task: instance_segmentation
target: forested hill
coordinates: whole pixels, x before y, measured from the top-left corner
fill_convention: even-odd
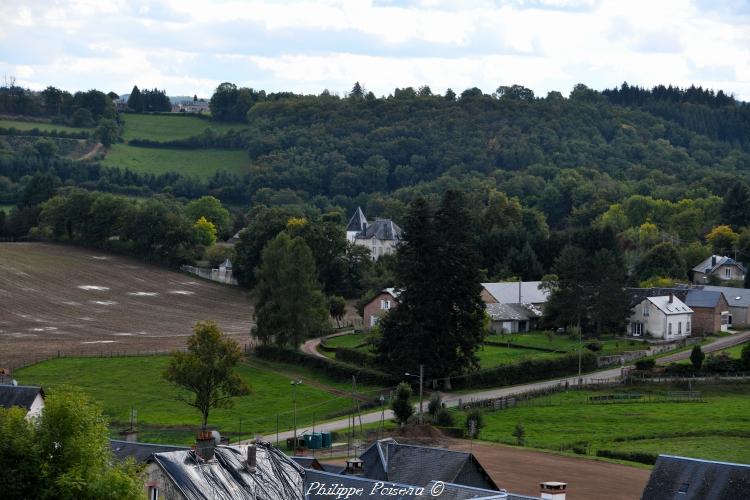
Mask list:
[[[664,99],[642,89],[633,97],[629,87],[600,93],[578,85],[567,99],[555,92],[540,100],[514,86],[499,97],[483,94],[477,89],[467,91],[457,98],[419,94],[407,88],[386,99],[354,95],[343,99],[327,95],[261,99],[250,107],[247,118],[252,130],[245,136],[253,166],[249,180],[251,193],[263,188],[294,190],[303,197],[322,195],[347,208],[381,198],[376,193],[395,193],[397,200],[408,201],[415,192],[430,193],[451,186],[494,188],[519,198],[523,204],[543,210],[553,228],[567,223],[586,224],[613,203],[635,193],[671,200],[725,193],[730,183],[747,178],[750,167],[750,108],[721,93],[671,90]]]

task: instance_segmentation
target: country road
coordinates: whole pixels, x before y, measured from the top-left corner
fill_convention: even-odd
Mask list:
[[[572,386],[578,384],[578,375],[512,386],[484,390],[462,394],[443,393],[443,401],[446,407],[458,407],[459,400],[464,401],[494,398],[538,390],[567,383]],[[727,348],[750,340],[750,330],[730,336],[720,338],[702,347],[704,352],[711,352]],[[621,375],[622,367],[617,367],[585,374],[581,378],[583,384],[596,380],[615,378]],[[329,432],[339,430],[348,427],[350,419],[341,419],[315,425],[316,432]],[[687,350],[657,359],[657,364],[665,364],[689,358],[691,352]],[[379,422],[381,418],[381,411],[361,414],[361,423],[365,424]],[[281,441],[293,437],[293,430],[279,433],[278,437]],[[386,410],[384,416],[386,420],[395,418],[391,410]],[[275,442],[277,435],[264,435],[264,440]],[[301,435],[312,430],[302,427],[297,429],[297,435]],[[305,343],[305,347],[316,340],[320,343],[320,339],[314,339]],[[360,417],[357,417],[356,424],[360,424]],[[427,402],[425,399],[425,412]]]

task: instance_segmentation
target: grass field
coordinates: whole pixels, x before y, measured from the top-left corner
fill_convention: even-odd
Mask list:
[[[750,389],[750,384],[735,384],[722,386],[694,385],[692,389],[702,391],[704,402],[669,403],[665,402],[637,402],[613,404],[588,404],[588,396],[624,391],[649,391],[685,390],[687,387],[672,387],[656,386],[562,393],[533,401],[531,405],[485,413],[485,424],[479,439],[512,444],[516,444],[512,433],[517,423],[524,425],[528,446],[554,450],[567,449],[573,443],[584,441],[589,442],[589,453],[594,454],[599,449],[661,453],[675,453],[700,458],[750,463],[750,398],[746,397]],[[679,437],[687,431],[695,435]],[[462,413],[457,413],[461,425]]]
[[[217,171],[223,170],[241,174],[247,170],[249,162],[246,151],[240,150],[223,150],[213,149],[185,150],[135,147],[125,144],[114,144],[102,163],[107,166],[113,166],[130,169],[137,172],[157,174],[168,172],[176,172],[191,176],[202,178],[208,177]]]
[[[351,348],[356,348],[367,340],[367,336],[363,334],[349,334],[335,337],[326,340],[326,346],[336,348],[340,347]]]
[[[516,348],[512,348],[484,345],[477,352],[481,368],[492,368],[497,366],[519,362],[526,359],[535,358],[547,358],[559,356],[559,354],[528,349]]]
[[[492,335],[487,337],[486,340],[494,342],[509,342],[513,344],[530,347],[553,349],[563,352],[570,352],[578,350],[579,342],[577,339],[572,339],[565,335],[555,335],[550,338],[541,333],[520,333],[518,334]],[[625,340],[619,339],[605,338],[599,341],[602,345],[603,349],[597,352],[597,355],[604,355],[617,354],[625,351],[646,349],[648,346],[644,343],[632,340]],[[583,340],[584,346],[594,341],[585,339]]]
[[[15,376],[22,384],[38,384],[52,392],[65,385],[79,387],[101,404],[112,423],[113,435],[126,426],[132,407],[137,410],[139,440],[179,444],[190,444],[200,423],[200,416],[197,410],[176,399],[178,395],[188,395],[162,379],[161,374],[168,363],[167,356],[148,356],[144,357],[98,358],[67,358],[51,360],[15,371]],[[242,364],[237,367],[242,378],[251,385],[252,394],[235,399],[234,409],[214,410],[209,417],[209,425],[235,438],[240,429],[240,417],[243,435],[250,437],[255,433],[275,433],[277,414],[282,432],[293,426],[292,399],[289,372],[277,373],[271,369],[290,369],[285,364]],[[349,394],[339,396],[321,388],[320,382],[332,383],[322,375],[316,373],[312,379],[304,376],[310,372],[294,371],[304,381],[297,389],[297,424],[300,431],[310,428],[314,413],[318,421],[327,414],[350,408],[352,404]],[[332,384],[350,390],[348,384]]]
[[[745,342],[747,343],[740,344],[727,349],[722,350],[721,352],[726,352],[732,358],[738,359],[741,357],[741,353],[743,349],[749,343]]]
[[[0,119],[0,128],[13,128],[24,131],[38,129],[41,131],[51,131],[53,130],[69,132],[90,132],[94,129],[88,128],[76,128],[57,124],[5,119]]]
[[[241,124],[230,124],[213,122],[190,116],[150,115],[126,113],[122,115],[124,122],[123,138],[127,141],[134,139],[147,139],[157,141],[166,141],[184,138],[201,134],[207,128],[220,132],[225,132],[231,129],[240,129],[245,127]]]

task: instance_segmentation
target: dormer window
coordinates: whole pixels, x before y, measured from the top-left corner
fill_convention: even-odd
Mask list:
[[[725,278],[731,278],[731,269],[730,267],[726,267],[725,270]]]

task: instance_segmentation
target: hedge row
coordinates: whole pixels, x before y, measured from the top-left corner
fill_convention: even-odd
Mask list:
[[[556,352],[561,353],[565,352],[557,349],[540,347],[538,346],[530,346],[522,345],[511,342],[484,341],[483,344],[491,346],[504,347],[519,348],[538,351],[543,352]]]
[[[197,149],[215,148],[232,149],[244,149],[246,146],[245,138],[242,131],[233,129],[223,134],[218,134],[210,129],[207,129],[201,134],[184,138],[165,141],[156,141],[148,139],[138,138],[132,139],[128,141],[128,145],[149,148],[182,149],[192,150]]]
[[[255,354],[261,358],[288,363],[298,364],[319,370],[335,379],[350,381],[352,376],[356,376],[359,382],[375,385],[394,386],[399,382],[391,376],[383,372],[338,361],[308,355],[293,349],[269,345],[255,347]]]
[[[529,359],[518,363],[500,366],[490,369],[478,371],[462,377],[457,377],[451,380],[454,389],[504,386],[573,375],[578,372],[578,354],[570,353],[561,356],[547,359]],[[596,356],[589,351],[581,355],[581,367],[583,372],[594,371],[597,367]]]
[[[373,366],[375,363],[375,356],[366,352],[350,348],[340,347],[335,349],[335,359],[344,363],[351,363],[360,366]]]
[[[658,457],[657,454],[641,452],[628,452],[612,450],[597,450],[596,454],[598,457],[602,457],[623,460],[651,465],[655,464]]]
[[[69,132],[61,130],[41,130],[37,128],[29,130],[21,130],[11,126],[10,128],[0,127],[0,135],[15,136],[54,137],[69,139],[86,139],[90,137],[90,133],[85,131],[75,132]]]

